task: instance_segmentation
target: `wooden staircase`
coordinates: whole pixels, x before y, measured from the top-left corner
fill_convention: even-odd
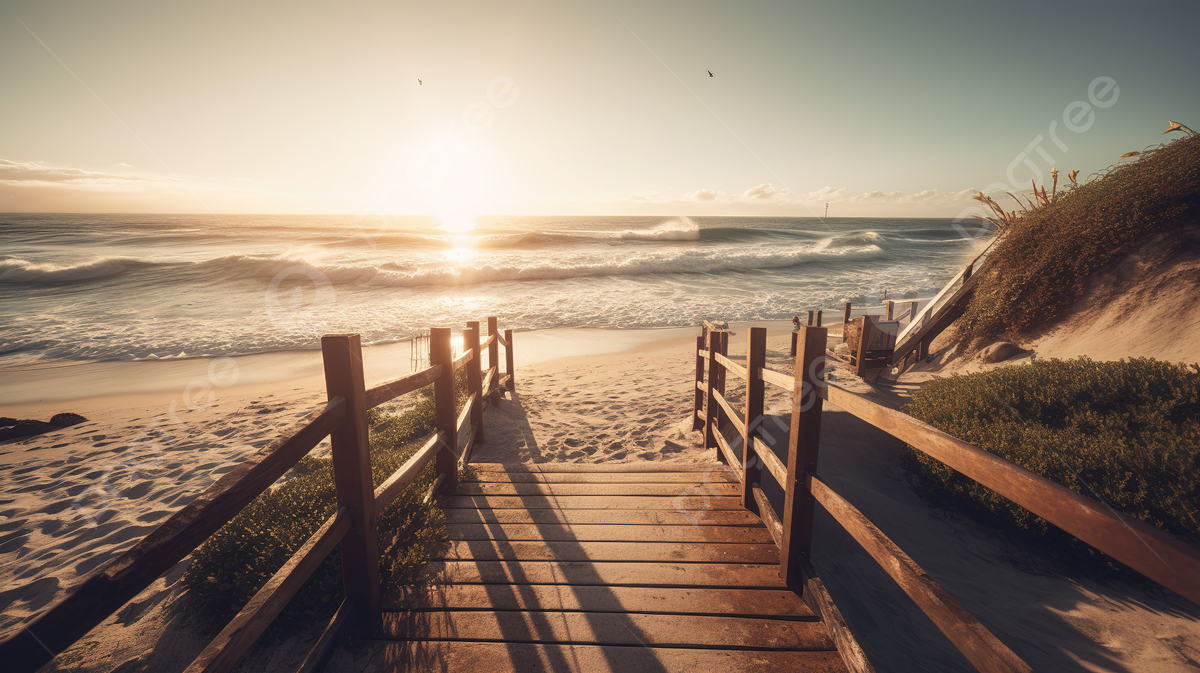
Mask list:
[[[611,466],[549,463],[517,466],[473,464],[454,495],[443,502],[451,542],[443,558],[433,564],[434,585],[384,597],[383,635],[375,640],[354,642],[349,653],[356,668],[374,664],[378,670],[578,671],[840,671],[846,668],[825,623],[779,578],[779,550],[760,518],[743,508],[738,477],[724,465],[671,467],[653,463]]]

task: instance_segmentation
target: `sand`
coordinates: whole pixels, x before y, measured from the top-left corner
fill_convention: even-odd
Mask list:
[[[0,471],[5,485],[0,516],[0,600],[5,634],[51,603],[200,492],[241,457],[324,398],[318,358],[310,353],[236,359],[241,375],[233,385],[211,386],[207,361],[129,363],[99,374],[80,367],[75,389],[67,376],[20,401],[17,383],[0,371],[1,414],[43,418],[62,410],[85,414],[90,423],[0,446]],[[1200,666],[1200,608],[1150,585],[1075,576],[1000,533],[932,506],[910,491],[900,466],[901,443],[832,407],[824,423],[821,472],[827,482],[860,509],[1036,670],[1181,671]],[[477,446],[474,460],[493,462],[617,462],[656,461],[709,462],[715,457],[690,428],[696,329],[632,331],[554,330],[517,334],[517,393],[486,411],[487,443]],[[965,661],[869,556],[825,514],[819,515],[813,563],[879,671],[969,670]],[[208,641],[189,618],[178,582],[187,560],[61,656],[48,670],[181,671]],[[247,671],[293,669],[317,634],[313,629],[257,648],[240,668]],[[366,349],[369,386],[408,371],[406,344]],[[756,323],[769,328],[770,366],[788,372],[788,323]],[[733,324],[732,358],[744,355],[747,325]],[[120,384],[119,395],[95,394],[106,376]],[[788,400],[773,394],[767,408],[782,414]],[[194,381],[210,381],[211,403],[203,386],[183,390]],[[729,381],[730,399],[740,399],[741,384]],[[892,390],[870,392],[882,401],[896,398]],[[207,403],[188,411],[186,399]]]

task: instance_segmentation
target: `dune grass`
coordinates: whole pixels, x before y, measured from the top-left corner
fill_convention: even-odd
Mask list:
[[[1038,206],[1000,222],[1006,230],[976,281],[976,288],[964,315],[955,323],[955,337],[967,348],[980,347],[1001,338],[1016,340],[1050,324],[1086,292],[1090,278],[1111,269],[1142,244],[1157,236],[1163,238],[1160,252],[1165,258],[1185,245],[1195,245],[1194,230],[1200,223],[1200,136],[1189,136],[1139,154],[1137,160],[1119,164],[1102,176],[1065,191],[1037,199]]]
[[[273,487],[259,496],[193,553],[193,560],[184,577],[190,606],[210,629],[222,627],[337,509],[331,459],[306,456]],[[435,503],[425,504],[422,498],[437,476],[432,460],[402,494],[378,515],[381,582],[386,586],[416,584],[426,561],[447,544],[444,516]],[[390,414],[372,410],[368,413],[369,437],[373,486],[379,485],[417,451],[426,435],[434,429],[434,405],[431,386],[417,392],[417,404],[400,414]],[[276,621],[282,625],[331,616],[342,597],[340,553],[335,549],[314,573]],[[457,405],[460,410],[465,400],[465,368],[456,381]]]
[[[931,381],[905,410],[912,416],[1034,472],[1196,544],[1200,543],[1200,365],[1183,366],[1145,358],[1108,362],[1079,359],[1042,361]],[[916,491],[945,507],[977,516],[1014,531],[1022,531],[1072,555],[1097,553],[1039,517],[910,447],[904,461],[907,476]]]

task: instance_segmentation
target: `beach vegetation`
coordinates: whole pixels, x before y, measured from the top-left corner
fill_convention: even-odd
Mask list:
[[[1100,363],[1084,357],[1068,360],[1043,360],[981,372],[932,380],[905,407],[910,415],[1015,464],[1195,544],[1200,544],[1200,364],[1187,366],[1143,358]],[[908,480],[917,492],[946,508],[980,517],[1018,534],[1031,536],[1073,556],[1100,554],[1027,510],[910,446],[903,460]]]
[[[1014,194],[1021,210],[1007,210],[982,192],[975,197],[990,208],[995,216],[987,219],[1004,232],[982,269],[978,269],[974,292],[963,316],[956,321],[954,337],[968,350],[999,340],[1017,341],[1038,329],[1048,327],[1087,291],[1092,278],[1109,271],[1141,246],[1152,243],[1160,262],[1188,247],[1196,248],[1200,221],[1200,136],[1189,134],[1166,144],[1139,152],[1134,160],[1121,162],[1081,184],[1076,169],[1067,174],[1072,186],[1059,193],[1056,170],[1051,173],[1054,183],[1050,194],[1034,185],[1035,196],[1026,205]]]
[[[331,458],[311,454],[303,458],[269,490],[260,495],[194,552],[192,561],[184,576],[189,604],[210,629],[225,625],[337,509]],[[406,490],[377,515],[381,581],[384,587],[421,583],[425,562],[448,544],[443,514],[435,502],[424,500],[437,476],[432,460]],[[377,487],[412,456],[435,426],[433,390],[432,385],[414,393],[415,403],[398,414],[375,409],[368,411],[369,440],[373,486]],[[306,582],[276,621],[285,627],[298,621],[329,618],[343,598],[340,554],[336,548]],[[460,411],[466,398],[465,368],[456,375],[456,405]]]

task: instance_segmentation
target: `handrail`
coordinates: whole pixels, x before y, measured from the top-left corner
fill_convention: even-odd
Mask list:
[[[498,366],[493,365],[484,376],[482,381],[481,388],[484,394],[488,394],[492,385],[492,380],[498,373]]]
[[[726,413],[729,419],[734,425],[740,435],[745,435],[746,427],[738,412],[734,409],[719,391],[715,390],[713,392],[714,397],[718,403]]]
[[[498,343],[508,349],[509,345],[507,340],[500,334],[496,334],[495,337]]]
[[[736,374],[739,378],[743,380],[746,378],[747,374],[745,367],[731,360],[725,355],[721,353],[717,353],[715,359],[728,370]]]
[[[742,479],[743,470],[741,462],[720,431],[714,431],[713,435],[721,450],[725,456],[729,464]]]
[[[415,373],[410,374],[366,391],[366,407],[370,409],[390,401],[400,396],[427,386],[433,383],[440,374],[441,365],[437,364]]]
[[[222,673],[232,670],[290,600],[350,529],[351,521],[348,508],[342,507],[321,526],[289,560],[264,585],[188,667],[184,673]]]
[[[697,349],[697,355],[702,358],[707,359],[710,357],[710,353],[708,349]]]
[[[793,391],[795,384],[794,376],[781,373],[771,369],[764,367],[757,370],[757,375],[760,380],[788,391]]]
[[[1075,537],[1194,602],[1200,603],[1200,551],[1168,533],[1003,459],[983,449],[953,437],[904,413],[890,409],[830,384],[826,391],[829,402],[879,428],[1057,526]]]
[[[753,484],[752,487],[753,496],[757,505],[758,505],[760,517],[768,529],[777,546],[782,547],[783,541],[783,532],[782,523],[774,510],[765,494],[758,484]]]
[[[456,372],[463,366],[472,360],[475,351],[469,350],[466,350],[451,362],[453,371]]]
[[[36,670],[72,644],[147,587],[219,529],[295,464],[335,428],[346,415],[345,399],[335,397],[292,425],[279,437],[251,455],[126,552],[103,566],[96,575],[0,645],[0,659],[15,670]]]
[[[488,338],[481,343],[480,346],[481,349],[486,348],[498,341],[498,335],[494,334],[490,334]]]
[[[997,638],[888,538],[857,509],[813,475],[808,475],[806,480],[814,497],[864,548],[953,643],[975,667],[982,671],[1019,671],[1032,673],[1032,669]]]
[[[387,507],[415,478],[425,466],[436,454],[440,446],[445,443],[442,433],[435,432],[407,461],[374,490],[374,497],[377,513]]]
[[[461,412],[457,418],[455,428],[457,433],[462,431],[463,427],[470,419],[474,404],[478,402],[477,396],[473,393],[463,405]]]
[[[769,446],[758,437],[754,437],[752,446],[759,459],[767,468],[778,484],[782,485],[786,483],[786,476],[787,472],[786,468]]]

